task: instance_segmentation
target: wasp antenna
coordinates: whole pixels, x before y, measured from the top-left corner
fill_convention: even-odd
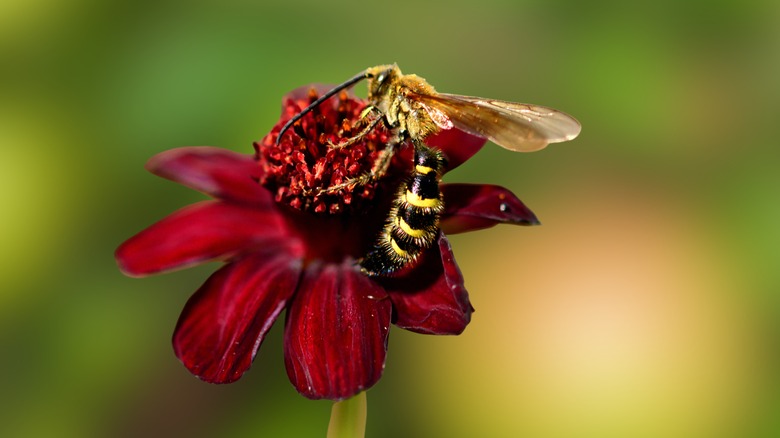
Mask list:
[[[349,87],[362,80],[366,79],[372,75],[366,70],[338,85],[321,96],[285,123],[285,125],[280,130],[276,140],[276,145],[279,145],[283,134],[296,122],[323,102],[342,90]]]

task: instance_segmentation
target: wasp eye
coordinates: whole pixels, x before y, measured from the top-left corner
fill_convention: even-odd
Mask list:
[[[382,72],[376,79],[379,84],[382,84],[386,79],[386,75],[383,73]]]

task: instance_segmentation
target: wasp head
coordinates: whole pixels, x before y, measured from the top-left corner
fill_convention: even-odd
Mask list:
[[[383,65],[370,68],[366,70],[366,76],[368,79],[367,89],[368,87],[368,100],[374,102],[383,100],[389,93],[393,84],[397,82],[402,75],[400,69],[394,64],[392,65]]]

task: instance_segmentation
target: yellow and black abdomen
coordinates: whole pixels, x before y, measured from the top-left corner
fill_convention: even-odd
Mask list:
[[[439,217],[444,208],[442,197],[439,188],[439,178],[444,166],[443,156],[438,150],[430,148],[419,142],[415,142],[415,168],[411,175],[399,189],[388,218],[376,245],[360,263],[362,271],[370,276],[389,275],[415,262],[423,251],[431,246],[437,237],[439,230]]]

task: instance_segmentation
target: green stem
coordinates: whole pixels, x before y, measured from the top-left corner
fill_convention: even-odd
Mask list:
[[[327,438],[364,438],[365,432],[367,409],[366,392],[362,392],[351,398],[333,403],[331,417],[328,429]]]

